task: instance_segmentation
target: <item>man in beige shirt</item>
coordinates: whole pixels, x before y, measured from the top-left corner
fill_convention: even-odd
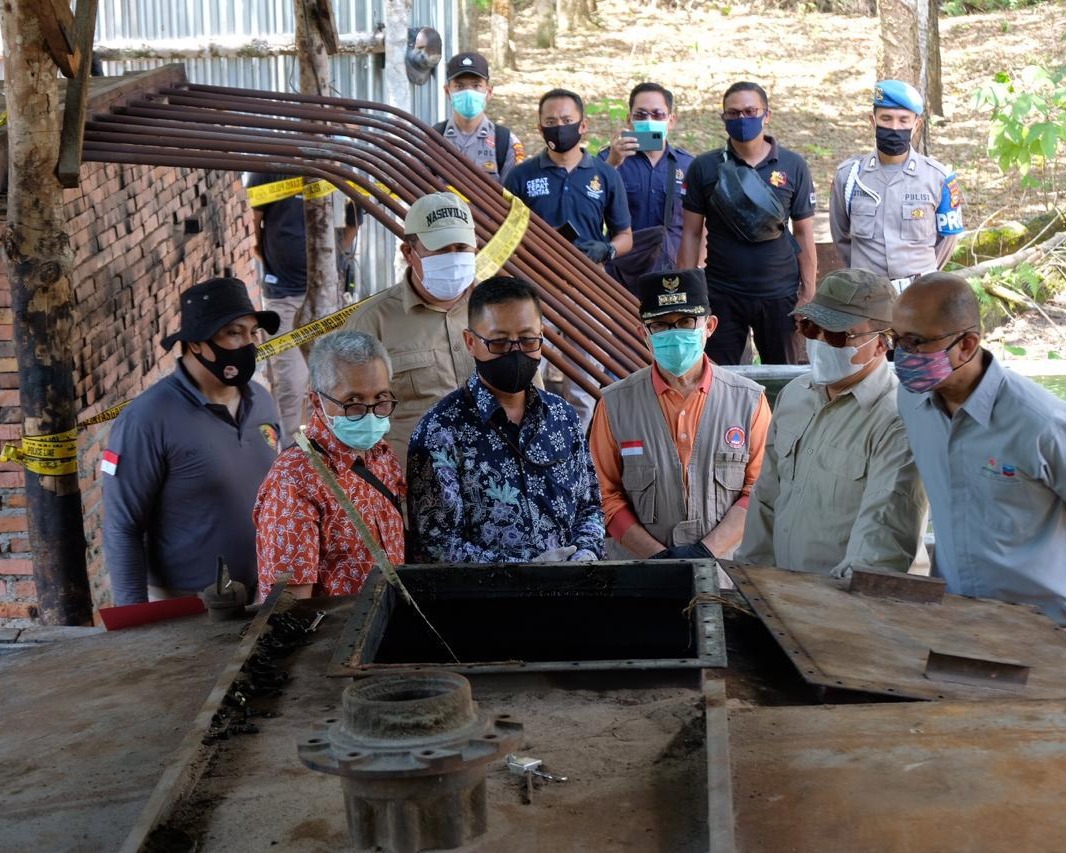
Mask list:
[[[896,290],[887,279],[864,270],[846,269],[829,274],[819,283],[814,300],[796,310],[798,330],[806,338],[811,371],[790,382],[780,393],[774,410],[762,470],[751,495],[742,543],[736,554],[736,561],[846,577],[854,567],[908,571],[918,547],[927,501],[896,404],[897,379],[885,357]]]
[[[426,195],[412,203],[405,220],[401,251],[409,266],[400,282],[368,299],[347,323],[345,328],[369,333],[380,339],[388,351],[393,367],[392,389],[398,400],[387,439],[405,468],[409,439],[420,418],[442,397],[464,384],[475,366],[461,334],[467,326],[467,304],[474,277],[475,253],[475,224],[467,203],[451,192]]]

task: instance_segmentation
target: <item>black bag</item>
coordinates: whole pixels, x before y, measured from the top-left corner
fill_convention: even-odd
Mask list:
[[[753,243],[764,242],[779,238],[786,229],[788,214],[775,192],[762,178],[755,169],[746,164],[733,161],[723,150],[723,161],[719,167],[717,183],[710,196],[710,202],[720,216],[742,240]]]

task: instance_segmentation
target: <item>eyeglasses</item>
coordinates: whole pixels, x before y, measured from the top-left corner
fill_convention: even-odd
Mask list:
[[[758,117],[765,114],[766,110],[756,107],[747,107],[741,110],[731,109],[724,110],[720,115],[723,120],[734,120],[741,117],[752,118]]]
[[[684,316],[673,322],[657,321],[649,322],[645,324],[650,334],[654,334],[670,330],[678,329],[683,330],[693,330],[697,328],[698,324],[698,318],[694,316]]]
[[[342,408],[344,417],[352,421],[358,421],[365,417],[368,413],[373,412],[374,416],[380,418],[388,417],[395,410],[398,400],[394,398],[383,399],[371,404],[357,402],[345,403],[330,396],[322,391],[318,391],[318,395]]]
[[[524,353],[532,353],[540,350],[543,342],[543,337],[523,337],[515,339],[502,338],[488,339],[471,329],[467,329],[470,333],[483,342],[490,354],[502,355],[517,349]]]
[[[646,120],[651,119],[659,121],[663,121],[668,119],[670,115],[669,111],[658,109],[653,110],[637,109],[632,111],[631,116],[633,120]]]
[[[956,339],[945,349],[950,350],[968,333],[975,330],[976,326],[971,326],[964,329],[954,331],[930,338],[925,338],[910,334],[898,334],[893,331],[889,331],[889,336],[891,347],[907,353],[920,353],[920,347],[957,335]]]
[[[889,329],[872,330],[864,332],[851,334],[844,332],[836,332],[827,330],[805,317],[798,317],[797,322],[797,329],[801,335],[810,340],[817,340],[821,338],[825,343],[834,348],[842,348],[848,345],[853,339],[888,333]]]

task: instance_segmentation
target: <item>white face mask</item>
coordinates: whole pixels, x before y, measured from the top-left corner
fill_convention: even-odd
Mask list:
[[[443,301],[450,301],[458,297],[473,282],[475,271],[475,252],[450,252],[444,254],[421,257],[422,273],[421,284],[433,298]]]
[[[820,385],[832,385],[858,373],[868,364],[869,360],[857,365],[851,361],[859,352],[858,348],[848,346],[840,348],[833,347],[823,341],[807,339],[806,346],[813,382]]]

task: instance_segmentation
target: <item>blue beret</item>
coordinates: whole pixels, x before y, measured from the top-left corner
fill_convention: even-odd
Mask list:
[[[921,94],[911,85],[899,80],[884,80],[877,83],[874,90],[873,107],[877,107],[906,109],[918,115],[922,115],[924,106]]]

